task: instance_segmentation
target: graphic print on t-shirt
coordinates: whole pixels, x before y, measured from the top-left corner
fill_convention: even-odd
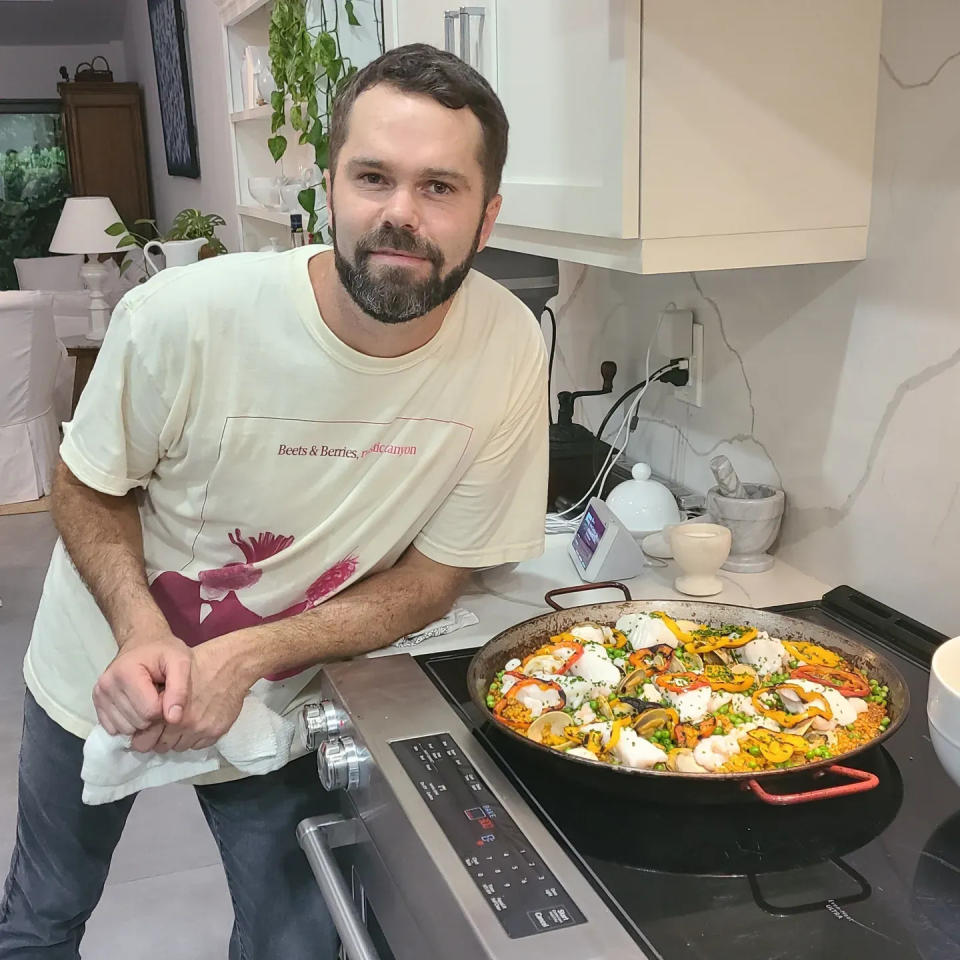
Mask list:
[[[208,480],[190,561],[179,569],[154,571],[149,588],[175,635],[191,646],[235,630],[277,620],[308,610],[366,574],[398,548],[394,538],[379,534],[398,513],[411,519],[411,542],[439,490],[453,486],[473,432],[470,426],[450,421],[399,418],[386,424],[363,421],[316,421],[234,416],[224,423],[216,461]]]

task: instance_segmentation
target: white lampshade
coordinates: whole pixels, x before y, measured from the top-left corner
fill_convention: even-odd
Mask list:
[[[117,252],[117,237],[105,233],[107,227],[121,220],[112,202],[108,197],[67,197],[49,249],[51,253],[92,254]]]

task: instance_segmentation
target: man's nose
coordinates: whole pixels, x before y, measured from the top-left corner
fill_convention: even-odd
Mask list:
[[[413,189],[399,185],[391,193],[384,207],[382,218],[384,225],[388,224],[396,228],[416,232],[420,223],[420,217],[418,201]]]

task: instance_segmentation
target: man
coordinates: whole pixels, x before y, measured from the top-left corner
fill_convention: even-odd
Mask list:
[[[473,568],[530,558],[540,553],[548,455],[544,349],[535,319],[510,293],[469,267],[496,221],[508,126],[501,105],[482,77],[453,56],[419,45],[392,51],[358,73],[333,110],[327,188],[335,248],[228,256],[165,273],[127,295],[114,313],[100,358],[63,441],[52,510],[61,538],[55,549],[25,663],[27,687],[21,760],[17,843],[0,912],[0,958],[76,958],[85,922],[96,904],[133,798],[91,808],[81,804],[81,742],[98,720],[111,734],[132,735],[135,750],[180,751],[212,745],[232,725],[251,687],[279,710],[310,698],[318,664],[381,647],[447,613]],[[257,960],[335,956],[335,934],[294,836],[297,821],[337,802],[321,792],[310,757],[300,757],[272,775],[243,779],[229,768],[196,787],[198,798],[221,852],[236,913],[229,957]]]

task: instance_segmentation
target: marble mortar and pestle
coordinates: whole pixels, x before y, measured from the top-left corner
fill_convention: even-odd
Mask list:
[[[778,535],[784,510],[785,498],[783,491],[765,484],[741,482],[728,458],[720,455],[711,460],[710,465],[718,484],[707,492],[706,510],[712,521],[731,530],[732,540],[730,555],[721,569],[738,573],[759,573],[770,569],[775,561],[767,551]]]

